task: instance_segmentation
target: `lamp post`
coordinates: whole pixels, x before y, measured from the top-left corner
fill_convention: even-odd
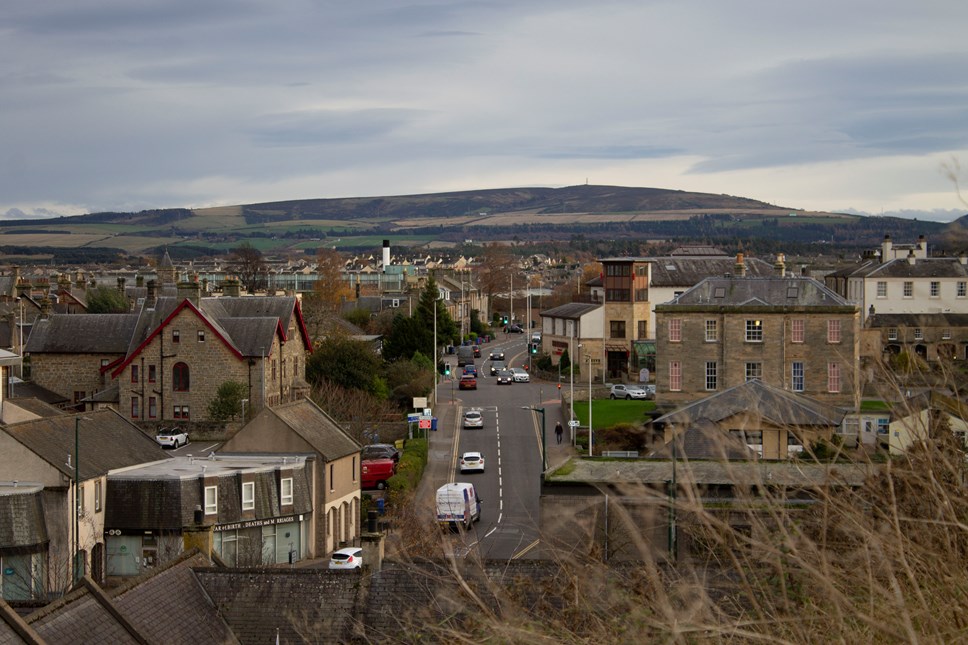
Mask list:
[[[574,323],[572,320],[569,332],[569,352],[570,392],[570,421],[569,425],[571,433],[571,437],[574,444],[575,432],[573,422],[575,418],[574,411],[574,372],[573,368],[576,358],[573,351]]]
[[[241,414],[243,425],[245,421],[245,406],[247,402],[248,404],[248,398],[244,398],[240,400],[241,406]]]
[[[80,417],[75,417],[75,439],[74,462],[74,492],[73,515],[74,535],[75,541],[72,556],[73,565],[72,567],[73,581],[75,585],[80,578],[79,574],[78,557],[80,551],[79,520],[79,512],[80,508],[79,499],[79,427]]]
[[[589,456],[593,456],[593,418],[592,414],[593,410],[592,385],[591,356],[587,356],[589,379],[589,437],[588,452]]]
[[[541,436],[542,458],[542,480],[547,469],[547,456],[545,430],[545,409],[541,407],[522,406],[522,409],[540,413],[541,417]]]

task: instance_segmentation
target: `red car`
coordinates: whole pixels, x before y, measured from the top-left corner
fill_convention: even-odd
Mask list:
[[[476,377],[470,374],[465,374],[460,378],[459,385],[459,389],[462,390],[477,389],[477,382]]]

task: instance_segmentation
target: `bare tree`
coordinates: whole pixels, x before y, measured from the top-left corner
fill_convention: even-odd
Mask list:
[[[248,293],[253,293],[258,289],[264,287],[267,270],[267,266],[264,260],[262,252],[246,240],[232,250],[230,260],[231,267],[236,273]]]

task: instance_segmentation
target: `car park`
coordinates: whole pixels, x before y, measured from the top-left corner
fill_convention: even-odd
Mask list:
[[[362,568],[363,561],[362,554],[362,548],[358,547],[347,547],[335,551],[332,555],[329,564],[329,569],[342,570],[352,570]]]
[[[471,409],[464,412],[463,421],[463,428],[483,428],[483,416],[480,410],[476,409]]]
[[[361,461],[377,459],[392,459],[395,463],[400,461],[400,451],[392,444],[370,444],[363,447],[361,455]]]
[[[470,374],[464,374],[461,378],[458,386],[460,390],[471,390],[469,389],[477,390],[477,382],[476,377]]]
[[[504,352],[492,352],[490,355],[489,360],[494,361],[505,361],[505,356]]]
[[[611,387],[610,394],[610,399],[624,399],[628,400],[635,399],[645,399],[649,398],[649,394],[645,388],[636,385],[616,384]]]
[[[503,384],[511,384],[513,381],[513,377],[512,372],[508,369],[503,369],[498,373],[496,377],[496,381],[498,385]]]
[[[479,452],[465,452],[460,459],[460,473],[471,472],[484,472],[485,466],[485,462],[483,454]]]
[[[512,378],[514,382],[530,382],[530,377],[527,371],[521,368],[511,368]]]
[[[505,369],[506,365],[503,360],[491,360],[490,363],[490,374],[495,377],[500,371]]]
[[[156,442],[161,446],[177,449],[181,446],[188,444],[189,440],[187,431],[180,428],[161,428],[156,434]]]

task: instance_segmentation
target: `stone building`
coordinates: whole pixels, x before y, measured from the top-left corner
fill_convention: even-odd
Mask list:
[[[159,298],[152,308],[146,302],[130,339],[129,348],[123,360],[112,368],[111,375],[119,384],[118,409],[131,420],[142,422],[185,422],[208,418],[207,409],[222,384],[233,380],[246,386],[249,409],[256,411],[268,406],[303,398],[310,388],[304,379],[307,354],[313,350],[306,330],[298,300],[294,297],[235,297],[201,298],[199,282],[180,283],[178,298]]]
[[[804,394],[824,403],[856,408],[860,395],[858,362],[860,339],[860,310],[812,278],[790,277],[755,278],[730,276],[705,280],[668,303],[657,306],[657,399],[664,404],[680,405],[754,379],[784,390]]]

